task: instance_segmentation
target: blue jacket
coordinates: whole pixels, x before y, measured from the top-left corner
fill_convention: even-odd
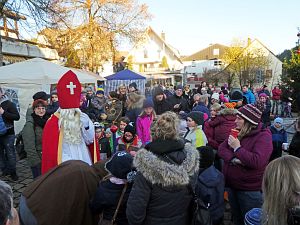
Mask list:
[[[256,101],[254,94],[249,90],[245,93],[243,93],[243,96],[247,99],[247,103],[250,104],[254,104]]]
[[[203,113],[205,113],[209,116],[207,117],[210,117],[210,112],[206,105],[204,103],[200,102],[191,110],[194,111],[199,111]]]
[[[219,172],[213,165],[204,170],[200,171],[197,182],[196,187],[196,195],[201,198],[204,202],[205,204],[209,204],[209,210],[214,223],[216,221],[223,217],[224,211],[224,187],[225,185],[223,173]]]
[[[274,126],[273,124],[270,128],[272,135],[272,142],[279,143],[281,148],[282,144],[282,143],[286,143],[288,142],[287,139],[287,133],[284,129],[283,127],[282,129],[278,131]]]

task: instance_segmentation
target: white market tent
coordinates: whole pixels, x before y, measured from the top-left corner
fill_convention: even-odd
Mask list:
[[[25,117],[28,106],[32,103],[32,97],[36,92],[41,91],[45,91],[46,93],[50,93],[50,88],[52,84],[56,84],[62,75],[71,70],[76,74],[79,80],[83,84],[92,84],[96,85],[98,80],[105,80],[105,79],[90,72],[86,72],[81,70],[64,67],[46,60],[38,58],[34,58],[29,60],[17,63],[12,64],[7,66],[0,67],[0,85],[6,92],[13,102],[15,102],[20,110],[21,120],[15,123],[15,128],[16,132],[21,130],[25,122]]]

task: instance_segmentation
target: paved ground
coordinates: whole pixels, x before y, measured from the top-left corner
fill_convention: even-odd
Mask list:
[[[31,171],[28,165],[27,164],[26,160],[22,160],[17,162],[17,172],[19,176],[19,180],[16,182],[11,181],[9,178],[5,177],[0,177],[0,179],[5,181],[11,185],[13,189],[14,195],[14,204],[16,208],[19,204],[19,199],[20,195],[27,185],[31,183],[32,181],[32,176]],[[293,125],[296,119],[294,118],[285,118],[284,121],[284,127],[287,129],[289,142],[290,142],[295,132],[294,125]],[[224,217],[225,222],[224,223],[225,225],[229,225],[231,224],[230,219],[231,218],[230,207],[228,203],[226,205],[226,211]]]

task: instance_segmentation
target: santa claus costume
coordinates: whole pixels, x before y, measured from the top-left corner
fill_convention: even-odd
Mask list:
[[[59,108],[57,112],[55,112],[47,122],[44,128],[42,144],[42,174],[44,174],[51,169],[65,161],[72,160],[81,160],[91,165],[99,160],[99,153],[97,143],[95,140],[95,133],[93,123],[86,114],[81,112],[79,108],[80,103],[81,85],[76,75],[71,71],[69,71],[62,76],[58,82],[57,89],[57,93],[59,100]]]

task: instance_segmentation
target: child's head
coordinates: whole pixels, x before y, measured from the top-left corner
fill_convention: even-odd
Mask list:
[[[111,128],[107,128],[105,132],[105,134],[106,138],[110,138],[112,134],[111,130],[109,129]]]
[[[58,101],[58,97],[57,92],[52,92],[51,95],[51,102],[57,102]]]
[[[282,127],[283,125],[283,119],[279,117],[277,117],[274,121],[274,127],[278,129]]]
[[[134,127],[130,124],[128,124],[125,128],[124,130],[123,139],[126,143],[130,143],[134,140],[136,133],[136,131]]]
[[[215,154],[212,147],[208,146],[202,146],[197,148],[198,152],[199,150],[200,156],[200,168],[207,168],[213,165],[215,158]]]
[[[213,103],[215,104],[211,105],[210,109],[211,115],[211,117],[215,117],[217,114],[221,109],[221,105],[217,103]]]
[[[189,128],[193,128],[199,126],[199,125],[203,125],[204,121],[204,114],[202,112],[196,111],[192,111],[194,112],[190,112],[187,116],[187,125]]]
[[[118,121],[119,126],[119,130],[122,132],[124,132],[125,127],[129,124],[130,121],[128,117],[121,117]]]
[[[152,114],[154,110],[154,104],[152,99],[150,98],[148,98],[144,100],[143,106],[143,110],[142,114],[144,115],[148,115],[148,116]]]
[[[260,93],[262,94],[259,94],[259,100],[264,103],[266,102],[268,96],[264,93]]]

